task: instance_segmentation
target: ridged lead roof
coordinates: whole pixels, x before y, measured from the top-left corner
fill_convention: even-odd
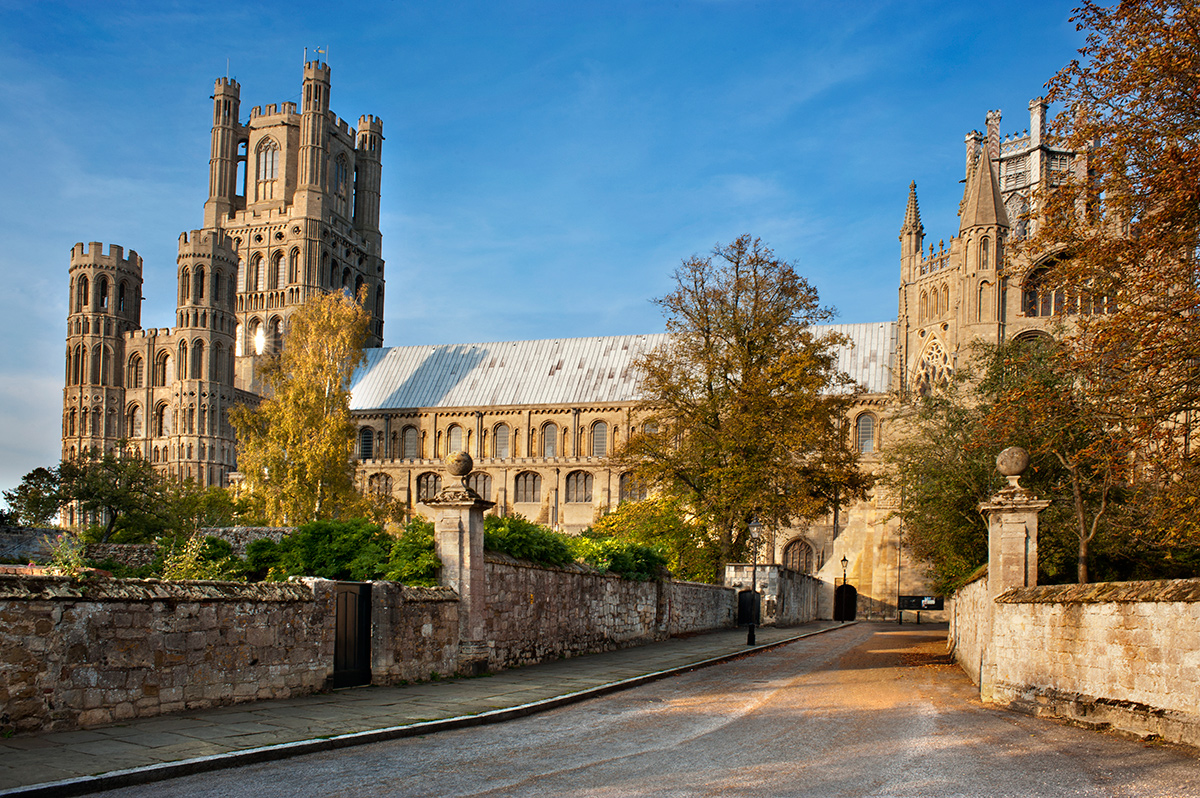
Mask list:
[[[521,405],[589,405],[638,401],[636,362],[642,354],[670,340],[666,333],[600,337],[366,349],[366,361],[352,379],[351,410],[360,411],[424,408],[464,408]],[[895,350],[895,322],[873,324],[819,325],[816,329],[846,334],[853,344],[839,349],[839,367],[873,393],[884,393],[890,388],[890,372]]]

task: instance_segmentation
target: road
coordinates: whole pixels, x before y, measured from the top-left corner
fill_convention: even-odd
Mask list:
[[[258,798],[313,796],[693,796],[1084,796],[1200,796],[1200,752],[1089,731],[982,706],[968,680],[944,655],[944,627],[859,624],[756,655],[518,721],[367,746],[190,777],[107,793],[120,797],[247,796]]]

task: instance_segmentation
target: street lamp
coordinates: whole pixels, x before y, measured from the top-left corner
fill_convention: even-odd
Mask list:
[[[751,543],[752,564],[751,585],[751,602],[750,617],[748,628],[747,645],[755,645],[756,641],[755,630],[755,624],[758,613],[758,599],[756,586],[757,564],[757,546],[762,530],[762,523],[755,519],[749,523],[749,532]]]
[[[840,622],[845,623],[845,614],[848,592],[846,587],[847,583],[848,558],[844,556],[841,561],[843,568],[843,591],[842,595],[840,613],[842,617]]]

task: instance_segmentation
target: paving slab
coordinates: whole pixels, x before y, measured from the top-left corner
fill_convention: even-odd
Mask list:
[[[747,646],[745,630],[726,630],[502,671],[484,678],[448,678],[412,685],[353,688],[298,698],[257,702],[130,721],[95,729],[27,735],[0,740],[0,796],[68,796],[312,752],[513,719],[671,675],[840,628],[841,624],[821,621],[790,628],[759,628],[757,646]]]

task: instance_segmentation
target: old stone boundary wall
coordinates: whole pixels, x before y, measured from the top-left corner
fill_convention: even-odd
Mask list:
[[[325,689],[332,675],[335,637],[335,583],[317,578],[283,583],[173,582],[95,578],[77,583],[62,577],[0,575],[0,730],[32,731],[92,726],[131,718],[266,698],[285,698]],[[736,610],[735,590],[683,582],[633,582],[579,567],[540,568],[500,555],[488,555],[490,667],[494,669],[640,644],[678,634],[733,626]],[[393,583],[372,583],[371,626],[372,682],[391,684],[453,674],[458,667],[459,600],[450,588],[412,588]]]
[[[984,699],[1032,714],[1051,716],[1200,747],[1200,579],[1177,580],[1015,588],[1000,595],[993,603],[986,601],[986,580],[975,581],[955,597],[951,633],[957,659],[979,684]]]

